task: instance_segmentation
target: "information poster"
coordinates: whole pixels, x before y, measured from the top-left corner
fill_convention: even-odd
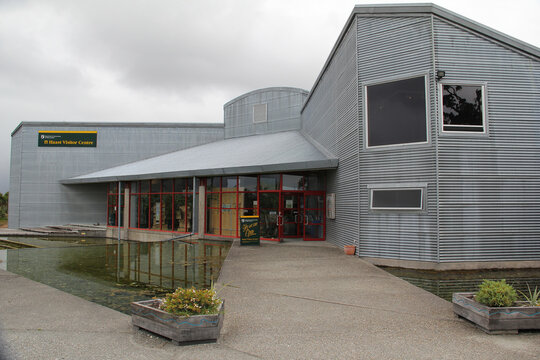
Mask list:
[[[259,217],[257,216],[240,216],[240,245],[255,245],[260,246],[260,240]]]

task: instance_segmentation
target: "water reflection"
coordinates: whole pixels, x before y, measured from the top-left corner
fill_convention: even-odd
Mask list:
[[[409,282],[414,285],[432,293],[446,300],[451,301],[453,292],[476,292],[484,279],[489,280],[499,280],[504,279],[516,289],[528,294],[527,283],[533,291],[535,287],[540,288],[540,269],[491,270],[475,271],[443,271],[439,272],[433,271],[415,270],[398,268],[380,267],[390,273]]]
[[[115,240],[103,239],[101,245],[37,248],[6,250],[4,267],[9,271],[83,298],[129,314],[129,302],[143,300],[162,295],[177,287],[193,287],[202,288],[208,287],[217,279],[222,264],[230,247],[230,243],[207,240],[155,242],[149,243],[121,242],[119,245]]]

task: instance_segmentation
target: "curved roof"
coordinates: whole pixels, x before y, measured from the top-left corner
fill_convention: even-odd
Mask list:
[[[224,104],[224,108],[244,98],[255,94],[276,91],[284,91],[292,93],[298,93],[303,94],[307,96],[309,92],[306,90],[300,88],[290,87],[269,87],[267,88],[263,88],[251,91],[247,93],[240,95]]]
[[[325,152],[296,130],[278,133],[235,138],[218,141],[139,161],[60,181],[64,184],[94,183],[103,182],[198,176],[212,176],[242,174],[330,169],[338,167],[338,159]]]

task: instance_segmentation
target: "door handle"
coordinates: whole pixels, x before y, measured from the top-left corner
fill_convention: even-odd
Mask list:
[[[309,221],[308,216],[309,215],[304,215],[304,225],[307,226]]]

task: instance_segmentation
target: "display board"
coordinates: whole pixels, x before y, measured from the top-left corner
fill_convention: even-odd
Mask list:
[[[259,216],[240,216],[240,245],[260,245],[260,239]]]

